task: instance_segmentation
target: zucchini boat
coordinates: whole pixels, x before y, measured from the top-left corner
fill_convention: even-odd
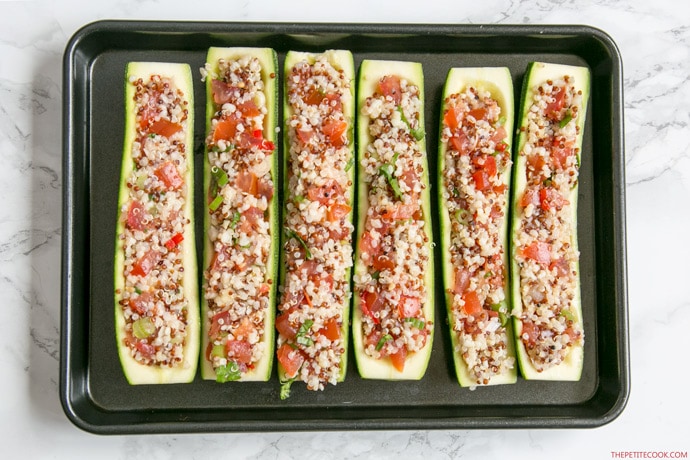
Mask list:
[[[517,379],[514,340],[510,319],[510,298],[508,257],[509,187],[510,183],[514,101],[511,75],[507,68],[454,68],[448,73],[443,95],[439,141],[439,199],[443,277],[455,369],[459,384],[464,387],[515,383]]]
[[[305,382],[309,390],[323,390],[326,384],[335,384],[344,380],[346,371],[349,323],[350,287],[350,274],[352,263],[352,218],[354,202],[354,157],[352,136],[354,117],[354,66],[352,53],[342,50],[330,50],[318,55],[291,51],[285,58],[284,139],[285,145],[283,231],[283,250],[281,254],[282,297],[276,322],[278,332],[277,355],[282,398],[288,398],[292,382],[296,380]]]
[[[577,209],[578,175],[590,80],[588,68],[535,62],[529,65],[524,80],[514,163],[513,193],[512,248],[513,309],[517,354],[521,372],[525,379],[576,381],[580,379],[583,363],[584,332],[581,309],[579,259],[577,240]]]
[[[206,142],[204,170],[204,184],[207,195],[204,223],[205,234],[204,257],[204,290],[202,340],[202,377],[222,383],[230,381],[267,381],[271,374],[274,351],[274,309],[277,285],[277,267],[280,236],[278,228],[278,200],[274,193],[278,178],[278,157],[275,147],[277,120],[276,52],[267,48],[209,48],[204,72],[206,87]]]
[[[357,242],[355,261],[355,290],[353,318],[353,340],[358,369],[361,376],[367,379],[410,380],[421,379],[426,371],[432,347],[434,312],[434,276],[429,184],[424,131],[424,86],[422,64],[410,62],[364,60],[360,66],[358,84],[358,197]]]
[[[193,89],[190,67],[185,64],[142,62],[130,62],[126,69],[125,94],[125,129],[119,198],[119,212],[114,269],[116,338],[119,356],[124,373],[130,384],[186,383],[194,379],[198,363],[199,335],[198,287],[194,230],[193,188]]]

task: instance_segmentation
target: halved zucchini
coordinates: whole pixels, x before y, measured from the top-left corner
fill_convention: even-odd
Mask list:
[[[456,375],[460,385],[465,387],[514,383],[517,378],[513,332],[509,318],[510,310],[509,249],[508,240],[510,168],[514,111],[513,86],[508,68],[452,68],[447,76],[440,118],[439,153],[438,157],[440,226],[444,289]],[[471,262],[467,254],[478,255],[483,251],[501,255],[498,260],[483,256],[482,263]],[[456,296],[469,303],[469,293],[474,293],[475,307],[481,307],[472,314],[467,312]],[[481,229],[494,231],[486,242],[477,242]],[[481,329],[462,333],[454,328],[457,321],[458,329],[475,327],[481,323]],[[487,184],[478,184],[473,174],[480,174],[480,181],[488,180]],[[466,202],[469,209],[459,209],[456,202]],[[468,367],[467,359],[476,360],[473,371]],[[446,173],[446,156],[454,162]],[[472,246],[463,242],[463,236],[472,237]],[[482,152],[479,147],[496,149],[492,153]],[[473,147],[464,147],[463,142],[480,143]],[[452,255],[453,246],[459,253],[454,262]],[[463,353],[463,336],[469,343]],[[484,215],[480,226],[477,211]],[[482,303],[478,304],[477,292],[481,292]],[[464,321],[470,317],[475,320],[466,325]],[[474,254],[471,247],[478,247],[478,254]],[[498,203],[502,203],[499,210],[493,209]],[[490,342],[499,339],[500,346]],[[453,181],[456,176],[461,180]]]
[[[358,85],[358,155],[357,159],[358,179],[357,242],[355,256],[355,289],[352,327],[354,350],[360,376],[367,379],[416,380],[424,377],[432,349],[434,313],[434,266],[433,262],[430,193],[424,131],[424,82],[422,64],[410,62],[363,60],[359,70]],[[420,272],[412,276],[424,288],[420,296],[403,297],[397,287],[386,292],[379,290],[379,276],[389,276],[406,257],[405,250],[394,251],[395,262],[368,244],[375,237],[382,241],[387,236],[374,235],[367,225],[367,214],[371,205],[370,194],[374,182],[379,183],[386,196],[376,195],[376,206],[387,210],[371,219],[381,222],[386,221],[385,226],[402,230],[404,225],[421,240],[419,246],[410,244],[416,255],[409,255],[407,259],[415,259],[418,253],[421,266],[414,268]],[[381,151],[374,147],[374,139],[369,130],[374,112],[364,113],[368,101],[375,93],[389,98],[396,107],[387,113],[406,148],[404,153],[395,153],[391,150]],[[398,296],[398,305],[387,305],[394,318],[390,324],[385,323],[378,310],[386,300],[383,296]],[[416,344],[408,343],[402,334],[408,334]],[[393,235],[387,235],[389,243],[394,240]],[[410,188],[408,184],[415,184],[419,189]],[[403,96],[403,87],[410,91]],[[367,157],[367,149],[372,149],[371,155]],[[371,328],[368,333],[363,330],[365,326]]]
[[[186,383],[194,379],[198,363],[199,335],[198,287],[194,230],[193,183],[193,88],[190,67],[185,64],[146,62],[130,62],[126,68],[125,91],[125,132],[120,184],[116,248],[114,265],[115,305],[115,322],[117,347],[124,374],[130,384]],[[148,85],[153,76],[163,79],[156,87],[160,89],[167,80],[173,89],[177,89],[187,115],[174,120],[166,114],[161,114],[154,101],[140,105],[135,102],[136,85]],[[183,299],[176,305],[185,323],[184,331],[178,335],[175,328],[165,336],[164,325],[155,325],[161,316],[153,314],[154,302],[159,303],[157,308],[169,311],[169,302],[162,299],[177,295],[181,291]],[[169,148],[170,143],[166,140],[173,136],[178,140],[184,149],[172,148],[173,154],[182,163],[174,168],[175,159],[162,159],[162,163],[136,162],[140,156],[142,142]],[[151,225],[151,221],[160,218],[159,207],[178,197],[182,202],[180,230],[161,229]],[[157,358],[152,355],[154,334],[162,340],[171,342],[174,349],[181,345],[181,357],[167,362],[161,362],[169,357]],[[167,264],[173,264],[175,259],[179,259],[179,279],[170,275],[172,280],[180,289],[157,285],[154,277]],[[129,252],[134,260],[126,261],[125,251]],[[142,248],[147,252],[141,256],[136,253]],[[135,358],[133,354],[144,358],[145,363]],[[157,232],[150,238],[150,231]],[[169,196],[165,198],[167,185]]]
[[[511,266],[513,310],[517,353],[522,375],[526,379],[575,381],[580,379],[584,358],[583,354],[584,331],[581,306],[579,262],[577,240],[577,205],[578,189],[577,174],[579,167],[590,82],[589,69],[581,67],[535,62],[528,66],[524,79],[514,159],[512,239],[512,262]],[[549,238],[528,242],[522,228],[524,220],[535,214],[535,210],[541,215],[548,212],[556,212],[563,224],[556,230],[542,226],[536,229]],[[538,299],[548,299],[549,293],[527,281],[537,279],[538,275],[559,283],[568,283],[560,288],[569,301],[562,305]],[[548,309],[548,316],[559,323],[556,335],[535,326],[533,320],[539,318],[524,306],[531,301],[538,303],[541,310]],[[545,147],[536,148],[528,141],[531,134],[543,142],[532,128],[543,124],[547,136],[562,136],[557,142],[547,139]],[[544,347],[545,362],[534,362],[526,345],[530,347]],[[552,340],[552,335],[564,340],[570,340],[570,344],[550,346],[546,341]],[[552,92],[552,88],[573,85],[569,92]],[[541,110],[530,111],[536,98],[541,100]],[[566,349],[562,355],[552,356],[550,350]],[[553,249],[569,245],[569,250],[563,252]],[[552,235],[565,233],[562,239],[553,239]],[[561,174],[567,167],[574,174]],[[535,272],[535,264],[542,267]]]
[[[202,378],[219,382],[236,381],[268,381],[271,373],[274,353],[274,308],[277,288],[279,236],[278,221],[278,196],[274,192],[278,183],[278,152],[274,150],[277,124],[277,57],[274,50],[267,48],[225,48],[213,47],[208,50],[206,64],[206,143],[204,167],[204,189],[207,193],[204,221],[204,264],[205,270],[202,315]],[[257,79],[247,83],[225,82],[221,73],[226,72],[253,76]],[[248,119],[261,124],[249,127]],[[231,65],[236,65],[242,70],[229,70]],[[244,129],[240,132],[236,124],[242,124]],[[223,104],[234,105],[233,111],[227,105],[223,110]],[[257,346],[264,348],[254,353]],[[263,116],[262,123],[255,118]]]

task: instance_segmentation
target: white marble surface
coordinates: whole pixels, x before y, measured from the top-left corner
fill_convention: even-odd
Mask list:
[[[689,451],[690,373],[685,358],[688,349],[687,332],[690,327],[689,213],[690,185],[690,3],[669,0],[529,1],[439,2],[350,0],[345,9],[332,2],[263,0],[218,2],[148,1],[123,0],[118,2],[80,1],[0,2],[0,286],[5,317],[0,323],[0,444],[3,458],[126,458],[130,459],[205,458],[393,458],[397,457],[458,458],[612,458],[611,451]],[[61,211],[61,57],[68,38],[83,24],[102,18],[201,20],[316,21],[589,24],[607,31],[619,45],[624,60],[629,300],[631,347],[632,393],[626,410],[612,424],[593,430],[555,430],[292,433],[98,437],[78,430],[64,416],[58,397]]]

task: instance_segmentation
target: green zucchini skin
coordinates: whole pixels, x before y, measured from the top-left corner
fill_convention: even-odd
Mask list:
[[[381,78],[387,75],[396,75],[411,82],[419,88],[419,96],[421,103],[419,126],[424,127],[424,80],[422,64],[413,62],[365,60],[360,65],[357,89],[358,114],[357,125],[357,168],[358,180],[357,187],[358,193],[355,258],[354,269],[356,275],[367,273],[367,268],[361,259],[361,243],[364,230],[368,205],[368,186],[361,178],[365,177],[361,161],[367,146],[372,141],[368,131],[369,117],[361,114],[361,109],[367,98],[374,94]],[[392,380],[419,380],[425,375],[433,345],[433,331],[428,334],[425,346],[419,351],[408,355],[402,373],[392,365],[390,359],[375,359],[366,354],[362,326],[362,310],[360,297],[356,292],[353,296],[353,308],[352,327],[354,354],[360,376],[365,379]],[[434,262],[432,246],[432,237],[430,191],[426,153],[426,136],[417,141],[424,158],[422,162],[424,169],[419,179],[426,185],[421,194],[422,206],[425,221],[424,230],[428,238],[429,262],[425,276],[427,296],[421,308],[427,321],[433,324],[435,315],[434,294]]]
[[[117,237],[114,264],[115,310],[115,325],[118,354],[124,374],[131,385],[150,384],[189,383],[195,378],[197,368],[199,348],[199,308],[197,267],[194,228],[194,195],[193,144],[194,108],[193,97],[193,85],[190,67],[185,64],[150,62],[131,62],[127,64],[125,80],[125,129],[118,203],[119,215],[116,232],[118,236],[124,233],[126,217],[122,215],[123,206],[128,200],[127,179],[133,170],[132,145],[136,137],[136,124],[134,95],[135,91],[134,85],[130,83],[131,79],[141,78],[145,81],[155,74],[172,78],[188,100],[188,114],[185,140],[187,167],[184,181],[187,185],[185,209],[184,213],[189,222],[185,227],[182,245],[183,263],[185,270],[183,279],[185,296],[188,302],[187,325],[183,360],[180,365],[172,367],[143,365],[131,357],[129,350],[123,343],[125,336],[125,319],[120,302],[125,285],[124,268],[125,263],[122,242]]]
[[[564,361],[557,365],[539,372],[531,362],[521,338],[522,332],[522,323],[520,319],[523,311],[522,298],[520,292],[520,269],[516,257],[518,249],[517,239],[520,216],[520,200],[526,188],[526,157],[521,154],[527,141],[526,129],[527,123],[527,114],[532,103],[532,93],[543,81],[560,79],[567,75],[574,77],[575,89],[582,91],[582,105],[576,121],[579,131],[576,141],[577,164],[580,164],[580,159],[590,86],[590,74],[587,68],[583,67],[537,62],[529,63],[524,77],[516,129],[516,145],[514,150],[513,171],[512,204],[513,213],[511,233],[512,243],[511,256],[512,297],[513,307],[512,311],[515,333],[517,354],[521,375],[527,380],[578,381],[581,377],[584,359],[583,339],[572,348]],[[578,248],[577,233],[577,208],[578,188],[577,183],[571,190],[568,199],[571,211],[570,220],[573,229],[570,243],[576,252]],[[580,287],[579,261],[576,265],[577,276],[575,294],[571,307],[574,312],[574,322],[580,324],[584,331]]]
[[[501,116],[505,118],[504,127],[508,135],[504,141],[507,145],[508,153],[512,148],[512,137],[514,118],[514,103],[512,79],[508,68],[454,68],[449,71],[444,88],[443,97],[444,103],[441,108],[439,127],[438,176],[438,197],[441,246],[445,300],[449,322],[454,364],[458,382],[461,387],[473,387],[478,385],[471,376],[466,363],[458,351],[459,343],[458,335],[453,329],[453,292],[455,281],[455,271],[450,255],[451,235],[451,219],[444,194],[446,188],[443,176],[446,161],[447,143],[442,142],[443,119],[446,108],[445,100],[451,95],[463,92],[470,87],[491,92],[492,99],[496,100],[501,110]],[[500,237],[503,243],[503,260],[505,279],[505,299],[500,306],[507,312],[511,312],[510,301],[509,240],[509,197],[506,195],[506,203]],[[486,385],[511,384],[517,382],[517,362],[503,374],[494,375]],[[509,357],[515,357],[514,336],[510,320],[505,327],[507,338],[507,353]],[[501,181],[509,189],[511,178],[511,168],[509,164],[501,174]]]
[[[206,138],[211,134],[212,126],[211,122],[217,110],[217,106],[214,102],[211,84],[212,76],[218,74],[218,59],[229,61],[248,56],[256,58],[260,63],[267,112],[264,117],[263,138],[275,144],[278,115],[278,97],[277,54],[272,48],[254,48],[234,47],[230,48],[210,47],[207,53],[206,63],[210,65],[209,74],[206,80]],[[265,312],[264,319],[263,341],[265,350],[262,358],[254,364],[254,368],[242,373],[239,382],[254,381],[269,381],[273,366],[275,338],[275,311],[274,306],[276,302],[278,271],[278,253],[280,241],[280,232],[278,227],[279,215],[278,196],[276,192],[270,202],[268,209],[269,232],[273,236],[267,262],[266,280],[273,280],[270,284],[268,307]],[[202,342],[200,358],[202,378],[206,380],[217,380],[217,375],[212,365],[205,355],[209,342],[210,320],[208,316],[209,310],[207,301],[202,301]],[[205,200],[203,261],[205,267],[209,267],[214,253],[213,246],[208,234],[210,223],[208,200]],[[208,147],[206,143],[204,162],[204,191],[208,191],[211,186],[212,177],[208,154]],[[276,190],[279,184],[278,169],[278,153],[277,149],[271,154],[271,176]]]
[[[345,116],[349,120],[347,134],[350,156],[354,161],[354,145],[353,132],[355,117],[354,91],[355,91],[354,81],[355,75],[353,54],[347,50],[331,49],[318,54],[299,51],[289,51],[286,55],[284,62],[284,69],[283,126],[283,169],[284,173],[283,182],[283,193],[284,201],[282,211],[284,220],[287,219],[287,213],[286,206],[291,195],[287,176],[290,147],[289,133],[290,127],[288,123],[292,114],[292,110],[287,98],[288,92],[287,79],[293,67],[303,61],[314,64],[319,56],[325,56],[330,64],[335,68],[341,70],[350,82],[350,97],[342,99],[342,109]],[[349,335],[349,323],[351,299],[347,299],[342,306],[342,324],[340,332],[344,352],[341,357],[338,382],[342,382],[346,379],[348,357]],[[351,167],[348,172],[349,178],[353,185],[345,193],[349,198],[352,208],[346,218],[351,224],[353,220],[355,197],[355,168]],[[279,362],[277,366],[279,380],[284,386],[287,392],[283,399],[289,397],[289,387],[292,381],[287,376]],[[280,284],[284,287],[286,272],[285,250],[280,250]],[[349,284],[351,278],[351,271],[349,267],[346,271],[346,278]],[[281,249],[285,245],[287,238],[283,233],[281,239]]]

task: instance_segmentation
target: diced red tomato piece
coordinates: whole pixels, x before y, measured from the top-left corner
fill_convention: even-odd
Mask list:
[[[455,272],[455,278],[453,292],[456,294],[463,294],[469,285],[471,274],[468,270],[462,269],[457,269]]]
[[[400,372],[404,372],[405,363],[407,355],[407,348],[403,346],[399,348],[397,352],[389,355],[392,363],[395,368]]]
[[[528,164],[532,169],[533,171],[538,172],[542,172],[543,167],[546,163],[544,159],[541,155],[530,155],[527,159]]]
[[[342,111],[342,103],[340,95],[336,93],[327,93],[325,97],[325,98],[328,102],[329,107],[330,107],[334,110],[340,112]]]
[[[475,188],[479,191],[483,191],[490,187],[490,183],[489,178],[487,172],[484,170],[478,170],[473,173],[472,176],[475,183]]]
[[[539,192],[539,197],[541,204],[541,208],[545,211],[549,211],[552,207],[558,210],[562,208],[565,205],[569,203],[558,191],[552,188],[542,188]]]
[[[421,299],[417,297],[408,296],[402,295],[398,307],[399,313],[401,318],[414,318],[421,309]]]
[[[147,311],[147,305],[153,301],[154,299],[153,295],[150,292],[146,291],[135,297],[129,299],[129,305],[134,311],[140,315],[144,315]]]
[[[299,139],[303,144],[307,144],[310,140],[314,134],[314,131],[310,128],[301,128],[296,131],[297,135]]]
[[[277,350],[277,358],[285,373],[287,378],[294,378],[304,362],[304,357],[299,350],[294,350],[289,344],[285,343]]]
[[[276,328],[280,335],[287,339],[294,339],[297,333],[298,329],[292,325],[289,319],[289,314],[293,311],[292,309],[279,314],[276,318]]]
[[[520,200],[520,206],[523,208],[527,207],[529,204],[533,204],[535,206],[540,206],[540,200],[539,193],[536,189],[532,188],[528,188],[523,194]]]
[[[419,180],[417,172],[413,168],[409,168],[404,170],[401,177],[401,181],[405,183],[411,191],[414,187],[414,186]]]
[[[449,107],[446,111],[444,115],[444,124],[449,127],[452,131],[456,130],[460,123],[459,118],[459,114],[457,108],[453,107]]]
[[[152,249],[146,253],[138,260],[134,264],[132,269],[131,274],[138,276],[146,276],[155,266],[158,262],[160,258],[160,253]]]
[[[332,202],[337,198],[343,196],[343,190],[336,180],[332,179],[319,187],[311,187],[307,192],[307,197],[312,201],[318,201],[321,205],[326,205]]]
[[[229,117],[218,121],[215,126],[213,137],[213,141],[214,143],[220,140],[224,140],[228,141],[233,140],[236,134],[237,130],[237,126],[239,123],[239,119],[235,117]]]
[[[137,340],[135,343],[135,348],[140,352],[142,356],[146,358],[150,358],[154,356],[156,352],[154,346],[142,340]]]
[[[143,222],[145,218],[144,211],[144,206],[138,201],[135,200],[130,203],[128,210],[126,224],[128,228],[135,230],[144,230],[145,226]]]
[[[166,161],[155,171],[155,175],[165,184],[166,188],[173,190],[177,189],[183,185],[183,181],[175,165],[172,161]]]
[[[257,197],[264,197],[269,203],[272,198],[274,193],[274,189],[272,185],[268,181],[262,180],[258,180],[257,185]]]
[[[495,149],[499,151],[504,151],[507,145],[502,142],[506,139],[507,135],[505,128],[502,126],[497,128],[491,138],[492,141],[497,144]]]
[[[178,244],[182,242],[184,238],[183,234],[179,233],[175,233],[169,240],[164,243],[164,246],[169,250],[171,250],[175,248]]]
[[[564,108],[565,104],[565,92],[564,88],[558,87],[553,88],[552,96],[553,100],[547,104],[546,110],[546,114],[549,118],[557,120],[560,119],[560,111]]]
[[[340,147],[346,144],[346,140],[344,136],[347,129],[348,125],[345,121],[341,120],[329,120],[324,123],[322,127],[322,131],[332,145],[336,147]]]
[[[361,304],[362,313],[372,319],[374,323],[378,324],[379,320],[374,316],[374,313],[380,311],[384,305],[384,301],[377,291],[372,292],[366,291],[361,294],[361,299],[360,306]]]
[[[373,267],[375,271],[392,270],[395,268],[395,262],[389,257],[385,255],[378,255],[373,258],[372,268]]]
[[[379,92],[385,97],[390,97],[396,105],[400,105],[402,94],[400,80],[398,76],[393,75],[389,76],[385,76],[379,81],[378,88]]]
[[[327,218],[329,222],[338,222],[348,215],[352,208],[345,204],[336,203],[330,206],[327,213]]]
[[[248,364],[251,362],[252,354],[251,345],[247,341],[243,340],[227,340],[226,345],[226,351],[228,359],[234,360],[237,364]]]
[[[522,328],[520,339],[527,345],[534,345],[539,338],[540,332],[537,326],[532,322],[528,320],[521,320]],[[526,334],[527,338],[524,338]]]
[[[561,257],[552,261],[549,266],[549,269],[552,270],[556,269],[559,276],[565,276],[569,273],[570,269],[569,264],[565,258]]]
[[[551,249],[549,244],[544,242],[536,241],[528,246],[522,249],[522,255],[527,258],[534,260],[538,263],[545,266],[549,264],[551,260],[551,255],[550,253]]]
[[[480,301],[476,291],[467,291],[463,294],[462,298],[464,302],[463,311],[468,315],[477,315],[481,313],[483,309]]]
[[[552,147],[552,155],[554,166],[558,169],[563,169],[567,166],[567,162],[568,158],[574,154],[574,148],[567,146],[559,146]]]
[[[140,129],[146,132],[151,122],[158,114],[158,106],[157,102],[160,97],[160,92],[156,91],[150,94],[147,104],[142,107],[139,113],[140,118],[139,125]]]
[[[261,114],[260,110],[255,103],[251,100],[242,103],[237,106],[237,108],[244,117],[255,117]]]
[[[233,331],[233,335],[238,339],[248,339],[249,336],[255,329],[248,317],[243,317],[240,321],[239,326]]]
[[[318,331],[319,334],[323,335],[327,338],[332,341],[338,340],[341,335],[341,329],[335,317],[331,318],[325,323],[323,328]]]
[[[368,232],[364,232],[360,241],[360,249],[363,254],[367,254],[371,257],[369,259],[372,263],[374,258],[379,252],[380,250],[380,245],[374,247],[373,244],[374,239],[371,234],[372,233]]]
[[[215,103],[219,105],[229,102],[234,99],[239,95],[239,89],[235,87],[230,84],[218,79],[213,79],[211,82],[212,91],[214,100]]]
[[[215,314],[212,318],[210,327],[208,333],[209,338],[216,339],[219,335],[221,331],[221,326],[230,324],[230,317],[228,311],[223,311]]]
[[[372,346],[376,347],[383,334],[379,329],[373,329],[369,335],[364,338],[366,347]],[[381,354],[385,356],[385,348],[380,350]]]
[[[182,124],[174,123],[166,119],[159,119],[152,124],[148,129],[148,132],[166,137],[170,137],[171,136],[182,130]]]
[[[494,194],[495,193],[501,195],[506,191],[507,187],[505,184],[500,184],[493,187]]]
[[[486,173],[490,179],[491,178],[494,177],[497,173],[497,167],[495,158],[492,156],[487,156],[484,163],[483,168]]]
[[[449,138],[449,143],[452,149],[456,151],[462,155],[469,153],[470,149],[470,141],[468,137],[464,132],[465,131],[461,131]]]
[[[304,102],[309,105],[318,105],[322,102],[325,97],[325,93],[315,88],[311,88],[307,93],[304,99]]]
[[[238,173],[235,183],[235,187],[241,191],[248,194],[256,196],[258,189],[258,184],[257,177],[254,173],[247,171],[242,171]]]
[[[482,120],[486,118],[487,112],[486,108],[482,107],[478,107],[480,108],[476,108],[469,111],[468,115],[474,117],[476,121]]]
[[[241,219],[238,227],[241,232],[248,234],[258,227],[258,223],[262,220],[264,216],[264,212],[260,209],[251,205],[248,209],[241,213]]]
[[[403,204],[397,201],[392,207],[387,209],[381,213],[381,218],[385,220],[401,220],[408,219],[414,216],[418,210],[418,206],[414,204]]]

